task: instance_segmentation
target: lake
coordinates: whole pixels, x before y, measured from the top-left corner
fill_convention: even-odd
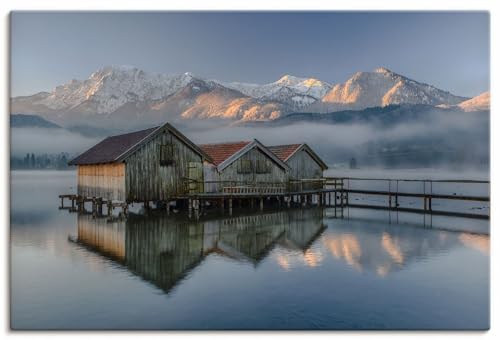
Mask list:
[[[329,329],[488,329],[490,324],[490,245],[488,221],[468,219],[435,218],[429,223],[429,216],[350,209],[339,219],[330,208],[309,207],[302,209],[266,210],[262,213],[235,209],[233,216],[212,213],[194,220],[181,213],[168,216],[164,213],[132,214],[126,219],[99,217],[60,210],[58,195],[76,192],[76,173],[72,171],[11,171],[11,188],[10,316],[12,329]]]

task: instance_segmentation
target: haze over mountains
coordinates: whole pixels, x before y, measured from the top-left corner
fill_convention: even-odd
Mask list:
[[[219,124],[231,124],[252,121],[269,121],[298,112],[322,113],[346,110],[361,110],[371,107],[382,107],[394,104],[422,104],[468,111],[474,111],[476,101],[472,100],[467,104],[460,104],[468,99],[410,79],[384,68],[378,68],[371,72],[358,72],[344,83],[332,85],[327,82],[312,78],[301,78],[287,75],[274,82],[264,85],[220,81],[200,78],[189,73],[174,76],[148,73],[134,67],[124,66],[107,66],[93,73],[86,80],[73,80],[57,87],[51,92],[42,92],[29,96],[11,98],[11,113],[36,114],[64,127],[81,125],[105,128],[132,128],[161,123],[165,121],[182,122],[197,120],[215,121]],[[483,99],[477,109],[484,110],[486,104]]]

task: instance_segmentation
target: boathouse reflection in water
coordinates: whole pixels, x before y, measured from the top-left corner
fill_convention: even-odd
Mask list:
[[[484,235],[442,231],[408,226],[380,224],[370,224],[363,220],[342,220],[325,218],[325,208],[283,210],[260,214],[251,214],[236,216],[206,216],[198,220],[189,219],[184,216],[169,216],[160,212],[147,215],[131,215],[126,219],[93,218],[91,214],[79,214],[77,243],[126,267],[129,271],[154,284],[167,293],[210,254],[216,254],[223,257],[257,266],[278,246],[279,251],[274,253],[272,259],[286,271],[292,270],[301,263],[311,267],[319,266],[326,257],[343,262],[359,272],[370,272],[380,277],[384,277],[413,263],[441,253],[445,253],[457,246],[466,245],[489,255],[489,237]]]
[[[192,269],[194,268],[208,255],[214,253],[236,260],[251,263],[256,266],[262,261],[273,247],[278,244],[305,252],[326,227],[323,223],[323,209],[309,209],[305,210],[291,210],[260,214],[190,220],[182,216],[168,216],[162,213],[144,215],[131,215],[126,219],[93,218],[91,214],[78,214],[78,235],[76,242],[94,251],[125,266],[132,272],[153,283],[167,293]]]

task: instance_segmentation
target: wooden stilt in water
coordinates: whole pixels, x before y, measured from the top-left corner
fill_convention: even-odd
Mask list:
[[[233,201],[233,199],[231,198],[229,198],[228,207],[229,211],[229,215],[232,215]]]
[[[259,203],[260,207],[260,211],[263,211],[263,197],[260,197],[260,202]]]
[[[99,198],[98,201],[98,213],[101,217],[103,213],[102,210],[103,201],[102,198]]]

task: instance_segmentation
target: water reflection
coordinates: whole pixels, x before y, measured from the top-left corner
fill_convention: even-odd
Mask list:
[[[128,270],[153,283],[167,293],[209,255],[214,254],[235,261],[247,263],[256,267],[275,249],[272,259],[285,271],[291,271],[302,265],[309,267],[318,267],[327,259],[342,262],[359,272],[369,272],[381,277],[400,270],[412,263],[451,250],[461,244],[489,255],[489,236],[439,231],[420,228],[379,224],[369,224],[365,221],[324,219],[324,209],[307,209],[303,210],[290,210],[230,217],[216,216],[194,221],[181,216],[170,216],[160,213],[154,213],[147,216],[133,214],[127,219],[94,218],[88,214],[78,214],[78,235],[76,241],[90,250],[125,266]]]
[[[490,251],[490,240],[489,236],[463,233],[459,236],[460,241],[465,245],[465,246],[479,250],[482,254],[489,255]]]
[[[196,221],[181,217],[172,217],[159,213],[146,216],[132,215],[125,220],[102,218],[94,218],[88,214],[78,214],[78,234],[75,241],[89,249],[125,266],[132,272],[153,283],[167,293],[210,254],[216,254],[232,260],[249,263],[256,267],[277,245],[302,253],[312,267],[318,263],[317,256],[309,250],[310,245],[319,237],[325,228],[322,209],[311,209],[309,210],[289,210],[265,214],[247,215],[223,218],[219,217]]]
[[[465,328],[484,329],[489,327],[489,236],[456,231],[489,232],[489,221],[463,220],[433,217],[433,228],[422,227],[422,217],[391,219],[383,212],[351,209],[344,219],[334,219],[332,209],[285,210],[262,214],[235,212],[235,216],[202,216],[198,222],[173,214],[170,218],[164,215],[132,216],[127,220],[92,219],[91,215],[79,215],[58,209],[57,194],[70,192],[76,184],[75,172],[12,172],[10,243],[11,326],[17,329],[208,329],[306,329],[310,328],[337,329],[428,329],[461,329]],[[79,243],[68,242],[68,234]],[[452,226],[454,231],[438,230]]]
[[[384,277],[390,273],[401,269],[417,261],[427,259],[440,254],[448,253],[453,249],[462,245],[479,251],[486,255],[489,255],[489,236],[457,232],[440,231],[425,228],[375,223],[370,224],[364,221],[349,220],[349,223],[342,221],[329,224],[329,231],[323,238],[324,246],[335,259],[340,259],[353,268],[360,272],[367,271],[375,273],[380,277]]]

